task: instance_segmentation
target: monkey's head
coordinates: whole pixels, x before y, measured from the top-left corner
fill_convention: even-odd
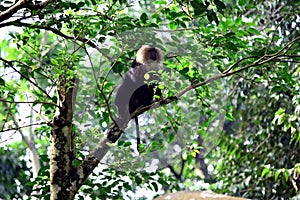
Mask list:
[[[136,61],[141,64],[148,66],[146,65],[152,66],[153,64],[155,65],[159,64],[160,65],[162,64],[164,57],[163,59],[163,54],[161,50],[159,48],[148,45],[143,45],[138,51],[136,57]]]

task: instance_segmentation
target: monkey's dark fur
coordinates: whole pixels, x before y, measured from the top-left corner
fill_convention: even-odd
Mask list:
[[[159,80],[158,75],[154,73],[162,68],[163,55],[160,49],[149,45],[143,45],[138,51],[135,59],[132,64],[130,69],[126,74],[123,82],[116,94],[115,103],[118,108],[120,117],[123,118],[133,118],[136,116],[131,116],[138,108],[148,106],[153,102],[154,95],[161,96],[161,89],[157,88],[157,84],[153,83],[148,84],[144,82],[147,81]],[[149,74],[149,79],[145,81],[145,74]]]
[[[130,69],[126,74],[124,80],[122,84],[119,88],[116,95],[115,103],[118,108],[119,112],[119,117],[126,120],[128,119],[135,118],[136,125],[137,139],[137,148],[139,152],[140,141],[138,120],[137,116],[133,116],[133,113],[139,108],[151,105],[153,101],[155,95],[162,97],[161,90],[157,87],[157,83],[152,81],[159,80],[158,75],[154,73],[162,68],[163,57],[163,53],[159,48],[148,45],[143,45],[138,51],[135,59],[132,64]],[[145,81],[145,75],[148,74],[149,79]],[[148,82],[150,81],[150,83],[145,83]]]

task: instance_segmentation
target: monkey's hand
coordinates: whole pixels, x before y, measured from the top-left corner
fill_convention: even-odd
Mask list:
[[[162,99],[160,102],[160,105],[168,104],[168,103],[179,100],[177,96],[172,96],[168,97],[166,99]]]

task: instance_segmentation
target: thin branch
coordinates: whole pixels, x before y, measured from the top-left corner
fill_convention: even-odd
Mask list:
[[[111,68],[109,70],[106,74],[102,83],[101,89],[103,90],[104,84],[106,81],[109,75],[112,71],[113,70],[113,66],[117,63],[118,58],[120,57],[124,50],[124,46],[122,46],[122,47],[119,54],[114,61]]]
[[[94,66],[90,56],[88,53],[87,49],[85,47],[84,49],[85,51],[88,56],[89,61],[91,65],[93,74],[96,84],[97,88],[102,96],[105,102],[106,107],[109,115],[114,123],[116,123],[116,121],[115,121],[111,112],[111,110],[109,104],[109,99],[108,99],[103,91],[103,87],[100,87],[99,82],[98,84],[98,79],[96,74]]]
[[[174,30],[170,29],[162,29],[152,28],[151,30],[153,31],[165,33],[163,32],[179,32],[184,31],[195,30],[199,30],[199,28],[197,27],[190,27],[188,28],[179,28]]]
[[[269,57],[269,59],[267,59],[267,63],[270,59],[274,59],[275,56],[282,57],[299,57],[299,55],[284,55],[288,51],[289,51],[292,46],[300,39],[300,35],[293,40],[287,44],[277,52],[273,54],[268,55],[266,54],[258,59],[252,64],[257,64],[265,58]],[[230,71],[236,66],[242,62],[248,59],[254,58],[258,58],[258,56],[248,56],[250,57],[243,58],[239,60],[230,66],[229,67],[228,69],[223,72],[223,74],[227,74]],[[282,52],[284,52],[282,56],[281,54],[280,56],[278,55]]]
[[[45,94],[48,98],[51,98],[47,92],[38,85],[31,80],[30,78],[25,76],[21,73],[13,66],[13,62],[17,62],[22,64],[24,65],[26,64],[19,62],[21,61],[10,61],[6,60],[1,57],[0,56],[0,60],[3,61],[3,62],[8,64],[9,66],[10,67],[22,77],[32,84]]]
[[[16,136],[13,135],[17,134],[18,130],[14,130],[14,132],[10,133],[11,134],[7,136],[6,134],[5,137],[6,135],[5,139],[3,139],[1,138],[0,144],[2,144],[6,143],[11,140]]]
[[[232,70],[233,68],[242,62],[246,60],[254,58],[258,58],[258,56],[248,56],[250,57],[243,58],[234,63],[227,68],[229,69],[227,69],[223,72],[221,73],[225,74]]]
[[[108,59],[109,61],[114,62],[115,59],[106,54],[98,47],[96,43],[95,43],[90,39],[89,39],[82,37],[77,37],[64,34],[64,33],[57,29],[52,27],[45,26],[34,24],[25,23],[20,21],[21,20],[18,20],[10,22],[0,24],[0,28],[6,26],[12,26],[34,28],[51,31],[53,33],[66,39],[71,40],[83,42],[83,43],[88,45],[93,48],[94,48]]]
[[[50,102],[34,101],[14,101],[6,100],[2,98],[0,98],[0,101],[3,102],[9,103],[24,104],[22,103],[31,104],[46,104],[55,106],[59,108],[60,108],[57,104]]]
[[[8,106],[7,102],[1,100],[5,100],[4,98],[0,97],[0,99],[2,102],[8,113],[12,119],[13,122],[16,128],[15,130],[19,132],[21,136],[23,141],[25,142],[27,147],[31,149],[33,148],[32,144],[29,142],[23,133],[22,130],[19,129],[18,121],[17,120],[12,112],[11,108]]]
[[[19,131],[21,129],[29,127],[41,125],[45,125],[47,123],[45,122],[35,122],[37,123],[33,123],[21,126],[11,127],[13,128],[4,129],[0,130],[0,132],[5,132],[14,130]]]
[[[172,167],[169,163],[168,166],[167,166],[173,174],[178,181],[182,182],[182,179],[181,174],[177,173],[173,167],[173,165]]]
[[[278,23],[273,31],[273,34],[270,41],[267,46],[265,52],[265,54],[267,54],[270,47],[274,40],[276,34],[275,33],[275,32],[281,24],[282,23],[284,18],[282,18],[282,20]]]
[[[289,58],[289,55],[286,55],[285,55],[298,40],[300,40],[300,36],[298,36],[290,42],[277,52],[273,54],[267,55],[265,55],[259,58],[251,64],[245,66],[238,69],[234,71],[230,71],[232,70],[234,66],[236,66],[243,61],[254,57],[252,56],[239,60],[233,64],[226,70],[222,73],[221,73],[202,82],[196,84],[192,84],[188,86],[177,94],[176,98],[172,97],[155,102],[151,105],[137,110],[137,111],[133,114],[138,115],[142,113],[151,108],[156,108],[163,104],[167,104],[172,102],[178,99],[190,90],[202,86],[219,79],[233,75],[252,67],[256,66],[260,66],[267,63],[271,61],[278,61],[277,58],[282,58],[280,57]],[[300,58],[300,56],[298,55],[290,55],[292,58]],[[279,54],[282,53],[284,54]]]
[[[188,8],[190,7],[186,6],[186,10],[185,11],[185,7],[181,1],[177,1],[177,2],[182,8],[182,10],[191,21],[192,23],[194,20],[193,16],[189,13],[189,9]]]

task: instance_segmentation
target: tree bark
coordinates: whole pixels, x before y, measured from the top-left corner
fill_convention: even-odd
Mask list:
[[[73,199],[69,189],[71,185],[70,177],[72,176],[72,162],[74,158],[74,152],[72,152],[73,133],[72,126],[73,114],[77,90],[77,86],[78,80],[74,79],[72,80],[65,80],[63,79],[58,87],[58,107],[56,111],[57,113],[51,123],[48,124],[52,126],[51,135],[51,144],[50,167],[50,200],[61,199]]]

